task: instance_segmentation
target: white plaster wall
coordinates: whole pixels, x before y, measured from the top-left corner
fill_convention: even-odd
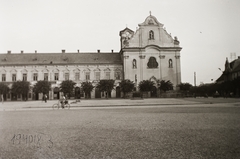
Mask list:
[[[169,80],[173,83],[174,86],[180,84],[181,80],[180,56],[179,45],[174,45],[174,40],[170,34],[164,29],[162,24],[158,23],[154,16],[154,23],[160,25],[148,25],[148,19],[153,17],[149,16],[144,23],[140,24],[138,28],[129,41],[129,46],[124,48],[123,57],[126,57],[123,59],[124,63],[124,69],[125,79],[129,79],[135,82],[135,75],[137,75],[137,83],[143,80],[148,80],[152,77],[155,77],[156,79]],[[147,64],[150,57],[155,57],[158,64],[158,68],[148,68]],[[154,39],[149,40],[149,32],[152,30],[154,33]],[[137,69],[133,69],[132,63],[135,58],[137,61]],[[172,59],[172,68],[169,68],[169,59]],[[138,56],[142,55],[143,57],[142,59]]]
[[[174,41],[172,37],[167,31],[162,28],[158,26],[142,26],[137,30],[133,36],[129,41],[129,47],[143,47],[149,45],[156,45],[162,47],[174,47],[174,45],[173,41]],[[154,40],[149,40],[149,32],[151,29],[154,33]]]
[[[79,66],[73,65],[69,65],[67,68],[65,65],[61,65],[55,66],[56,65],[46,66],[12,66],[0,67],[1,72],[0,73],[0,81],[2,81],[2,74],[5,73],[6,75],[6,82],[12,82],[12,73],[11,71],[15,69],[16,71],[17,79],[15,80],[22,80],[22,70],[26,69],[27,71],[27,79],[33,86],[37,81],[33,81],[33,75],[37,70],[38,76],[38,81],[42,80],[44,80],[44,73],[48,73],[49,75],[48,81],[54,81],[54,70],[58,69],[59,71],[59,79],[56,84],[52,84],[51,88],[58,87],[59,87],[61,82],[65,80],[65,76],[66,68],[69,70],[69,74],[70,80],[72,80],[78,83],[79,87],[80,86],[80,82],[85,81],[85,73],[84,69],[89,68],[90,70],[90,81],[92,81],[96,79],[94,70],[98,68],[101,70],[100,73],[100,79],[105,79],[105,69],[108,68],[110,69],[110,79],[115,79],[115,78],[114,74],[116,70],[122,72],[122,67],[123,69],[122,65],[117,65],[111,64],[113,65],[77,65]],[[77,67],[80,71],[79,70],[80,76],[80,81],[75,81],[75,72],[74,71]],[[53,99],[53,90],[49,92],[49,99]],[[91,98],[95,98],[95,91],[91,91]],[[116,97],[116,94],[113,90],[112,97]],[[41,100],[43,96],[39,95],[39,100]],[[47,68],[48,72],[43,71]],[[121,81],[120,80],[116,80],[116,83]],[[121,78],[122,80],[123,76],[121,72]],[[7,70],[4,73],[3,70]],[[19,101],[22,98],[18,98]],[[7,99],[10,100],[10,99],[11,98]]]

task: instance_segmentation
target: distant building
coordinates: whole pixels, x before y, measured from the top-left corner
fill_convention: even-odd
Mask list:
[[[225,64],[225,68],[223,72],[222,71],[222,75],[215,81],[218,83],[224,82],[227,81],[231,81],[235,79],[240,77],[240,57],[239,55],[238,59],[236,59],[231,62],[228,61],[228,58],[226,58]]]
[[[129,79],[135,82],[137,90],[138,83],[143,80],[149,80],[156,81],[157,79],[170,80],[173,84],[175,90],[177,85],[181,83],[180,52],[182,48],[179,45],[177,37],[172,38],[171,34],[168,33],[153,15],[149,15],[143,23],[139,24],[139,28],[135,32],[128,28],[126,28],[120,32],[121,48],[119,52],[107,52],[101,53],[99,49],[96,53],[85,53],[81,52],[73,53],[68,53],[64,50],[60,53],[36,53],[23,53],[23,51],[18,54],[9,52],[6,54],[0,54],[0,81],[8,84],[11,89],[12,82],[19,80],[29,81],[32,87],[40,80],[45,80],[50,81],[52,90],[49,93],[49,99],[59,99],[61,92],[59,92],[59,86],[62,81],[67,80],[74,80],[77,84],[75,90],[75,97],[79,96],[84,97],[84,94],[81,89],[81,82],[86,81],[91,81],[95,86],[100,79],[114,79],[116,87],[111,93],[111,97],[121,98],[121,93],[118,84],[122,79]],[[38,100],[42,98],[42,94],[35,94],[31,89],[28,96],[28,100]],[[8,100],[21,100],[21,95],[17,95],[12,92],[4,97]],[[105,94],[95,89],[91,94],[91,98],[101,98],[105,97]],[[155,88],[151,95],[152,96],[157,96],[157,87],[153,87]]]

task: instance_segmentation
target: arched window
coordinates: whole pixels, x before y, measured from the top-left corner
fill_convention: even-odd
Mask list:
[[[133,67],[133,69],[136,69],[137,67],[136,59],[133,59],[132,63]]]
[[[172,68],[173,67],[172,63],[172,59],[169,59],[169,68]]]
[[[149,32],[149,40],[153,40],[154,38],[154,33],[151,29]]]
[[[158,66],[158,64],[155,57],[150,57],[148,63],[147,64],[148,68],[157,68]]]

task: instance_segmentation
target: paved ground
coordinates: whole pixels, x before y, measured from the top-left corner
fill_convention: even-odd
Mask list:
[[[84,107],[99,107],[120,106],[152,106],[157,105],[161,106],[182,105],[191,105],[193,106],[199,104],[206,104],[227,103],[233,103],[237,104],[238,102],[240,105],[240,98],[150,98],[146,99],[142,99],[144,100],[138,99],[134,100],[130,99],[103,99],[97,100],[93,99],[87,100],[84,99],[79,102],[76,103],[74,100],[70,100],[69,103],[73,103],[71,105],[72,108],[77,107],[79,108]],[[0,111],[16,110],[37,109],[47,109],[52,108],[53,103],[58,103],[58,101],[56,100],[50,100],[46,103],[41,101],[16,101],[12,102],[12,101],[1,103],[0,104]]]
[[[47,102],[44,109],[37,109],[45,103],[39,103],[21,104],[24,102],[7,102],[2,105],[16,107],[21,111],[0,111],[0,158],[91,158],[95,159],[102,158],[106,159],[117,158],[147,158],[151,159],[156,158],[202,158],[237,159],[240,155],[240,108],[239,99],[152,99],[142,100],[103,100],[99,101],[95,100],[83,100],[79,106],[69,110],[53,110],[49,108],[54,101]],[[32,104],[32,108],[26,110],[22,107],[28,107]],[[113,101],[119,105],[110,106]],[[152,106],[144,105],[144,103],[152,103]],[[127,106],[129,102],[133,105]]]

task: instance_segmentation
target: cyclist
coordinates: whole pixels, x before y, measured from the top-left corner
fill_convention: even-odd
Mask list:
[[[64,109],[64,107],[66,100],[66,99],[64,95],[62,95],[62,99],[60,101],[62,109],[63,107]]]
[[[68,104],[68,97],[66,93],[64,104],[66,104],[64,105]]]

